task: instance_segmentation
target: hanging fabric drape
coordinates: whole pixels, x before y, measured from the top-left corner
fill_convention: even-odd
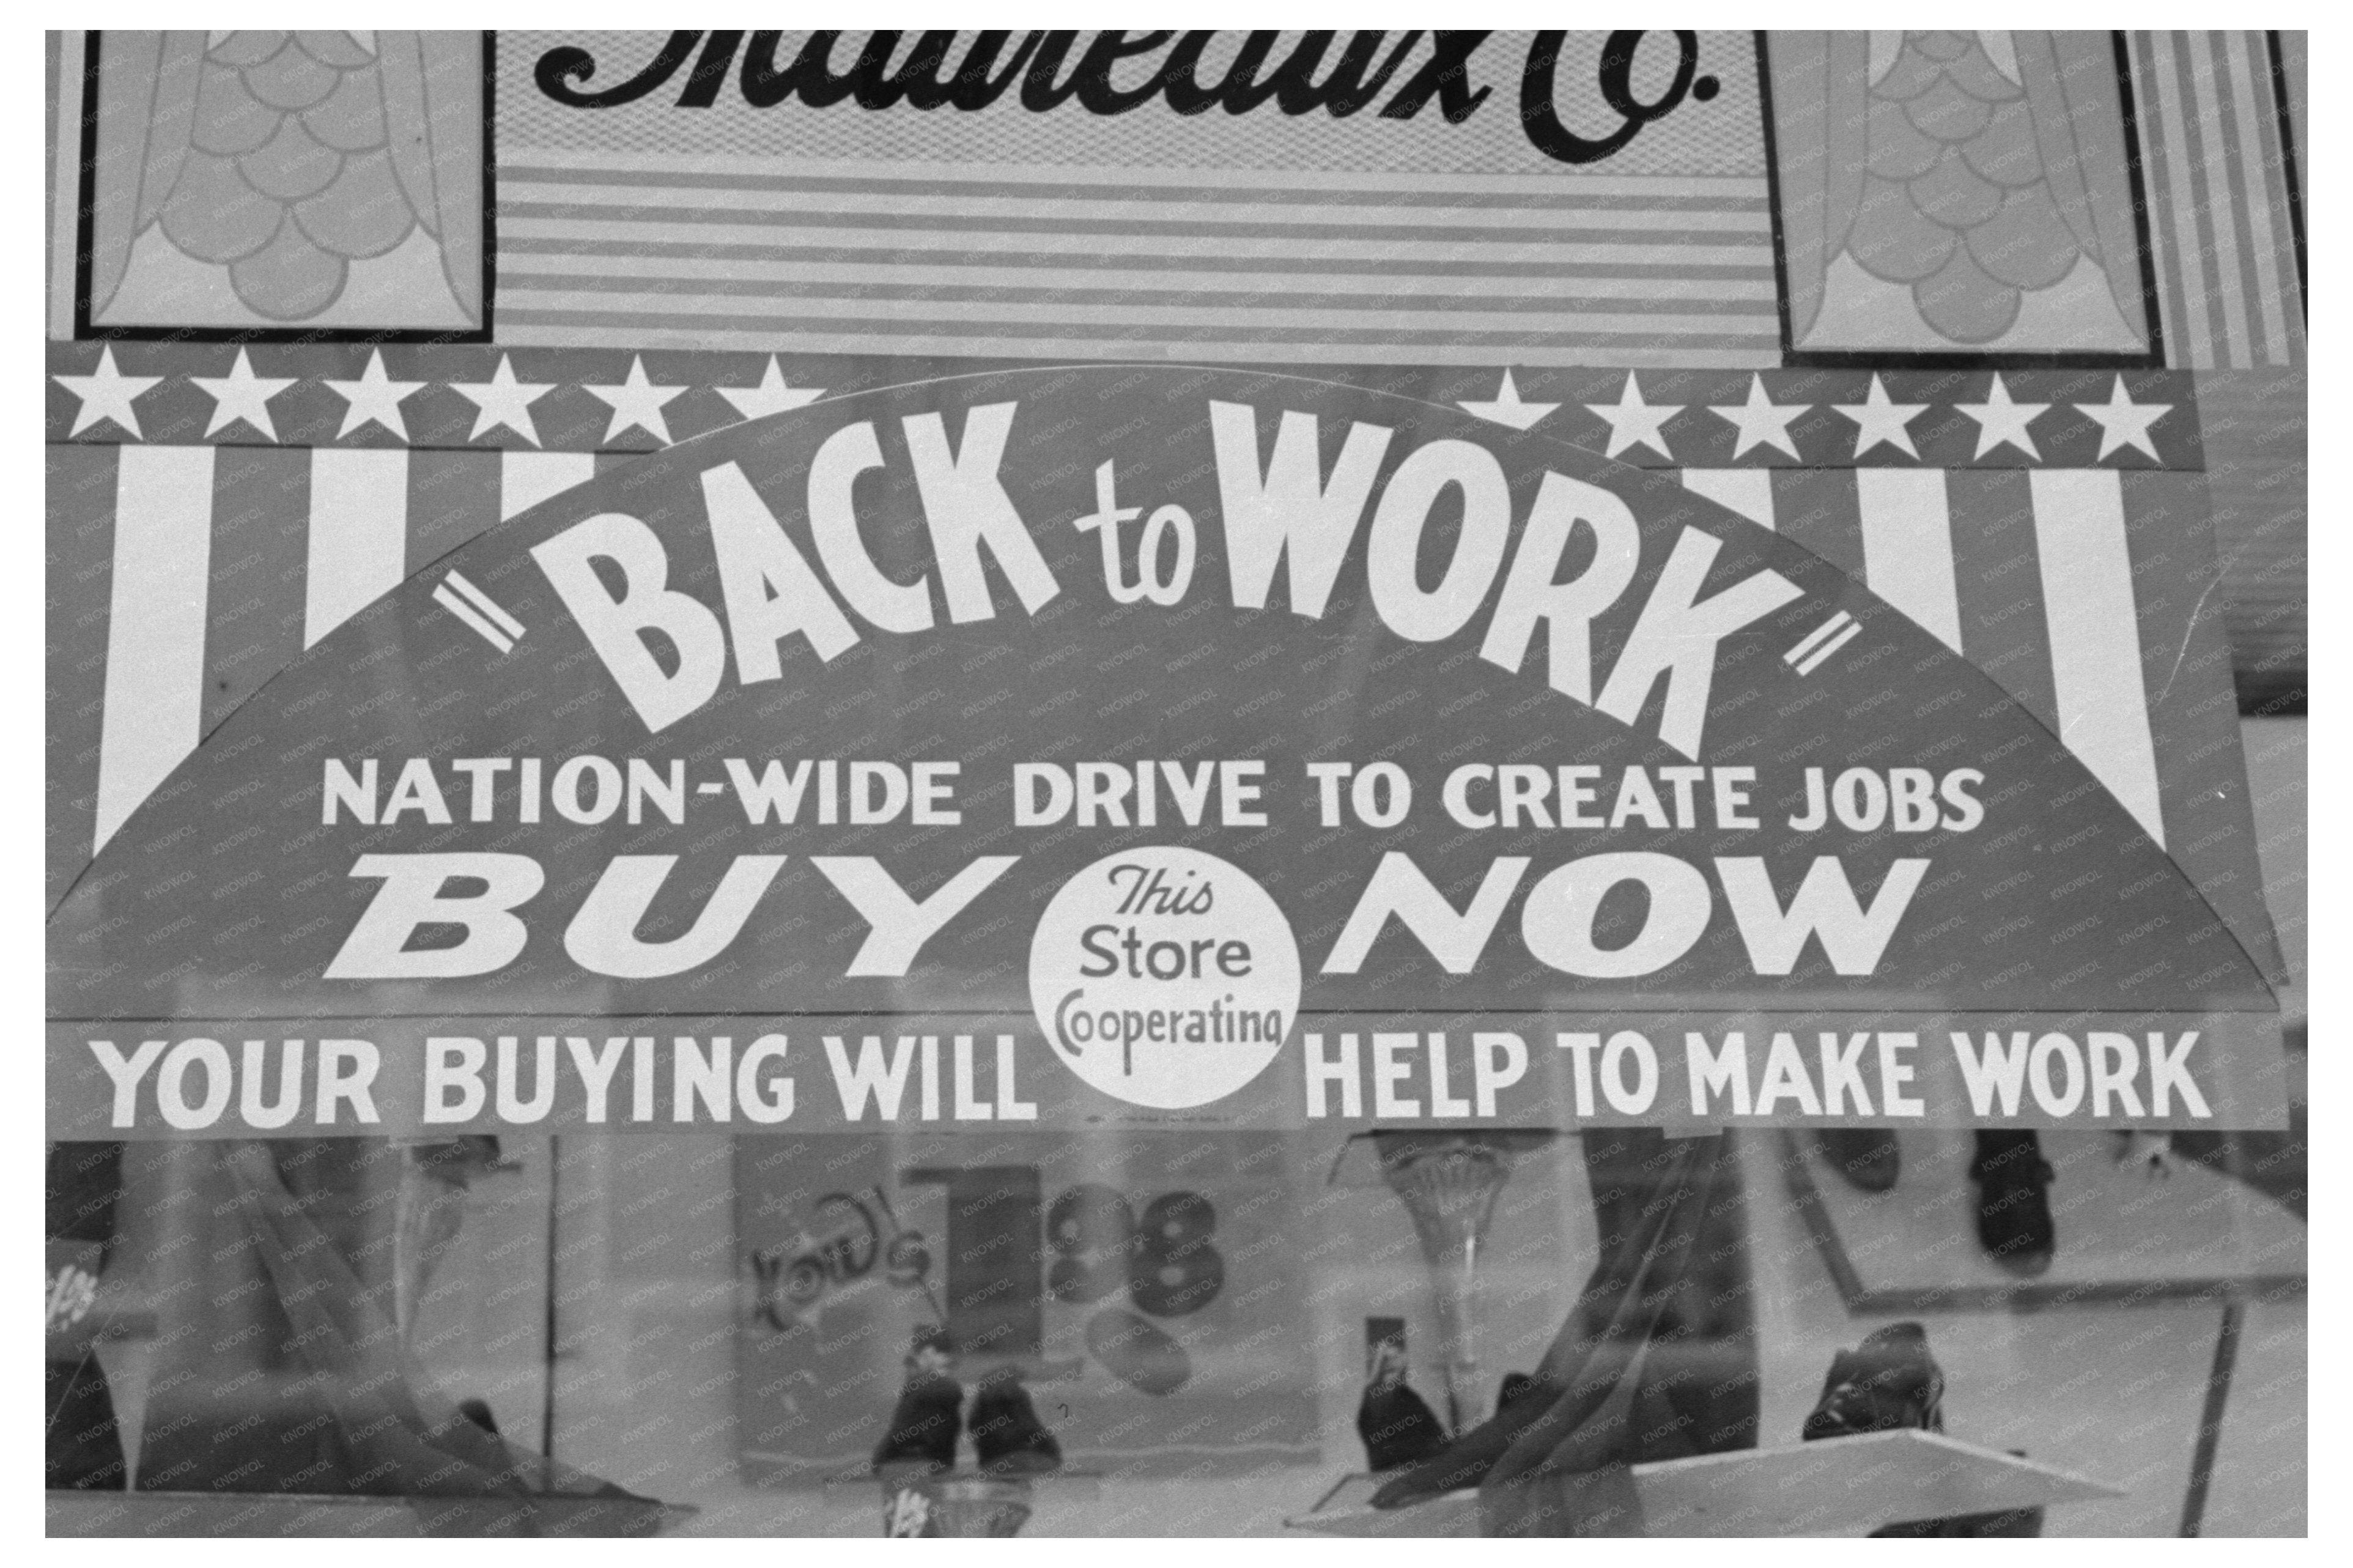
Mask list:
[[[1643,1523],[1629,1466],[1756,1446],[1758,1422],[1757,1361],[1741,1216],[1742,1194],[1730,1135],[1672,1139],[1653,1129],[1588,1132],[1582,1140],[1603,1254],[1528,1384],[1492,1417],[1385,1486],[1375,1497],[1376,1507],[1398,1508],[1472,1485],[1479,1487],[1482,1533],[1510,1535],[1640,1535]]]
[[[415,1359],[396,1324],[398,1181],[410,1152],[384,1139],[235,1141],[189,1148],[184,1163],[188,1192],[210,1222],[180,1240],[178,1294],[209,1332],[173,1335],[156,1378],[139,1469],[142,1489],[256,1490],[514,1499],[511,1529],[534,1534],[533,1497],[643,1499],[515,1446],[469,1420]]]

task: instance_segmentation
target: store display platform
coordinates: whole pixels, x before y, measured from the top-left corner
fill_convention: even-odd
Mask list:
[[[2119,1489],[2065,1470],[1932,1433],[1907,1429],[1633,1466],[1632,1474],[1648,1535],[1694,1537],[1862,1536],[1891,1522],[1999,1512],[2119,1496]],[[1404,1509],[1377,1510],[1368,1505],[1383,1478],[1358,1474],[1343,1479],[1307,1514],[1284,1520],[1293,1529],[1338,1536],[1474,1537],[1480,1533],[1477,1492],[1469,1489]]]
[[[462,1498],[271,1493],[70,1490],[47,1492],[46,1535],[52,1538],[204,1538],[645,1537],[661,1534],[701,1511],[697,1507],[630,1498],[555,1496]]]
[[[2263,1192],[2187,1160],[2174,1160],[2164,1175],[2115,1160],[2108,1133],[2045,1134],[2041,1148],[2056,1174],[2047,1192],[2058,1245],[2046,1272],[2021,1277],[1987,1255],[1976,1236],[1978,1189],[1967,1175],[1974,1150],[1970,1132],[1958,1128],[1906,1128],[1898,1134],[1902,1173],[1892,1191],[1875,1194],[1858,1191],[1824,1160],[1808,1132],[1789,1128],[1781,1134],[1781,1162],[1788,1191],[1849,1310],[1863,1313],[2193,1298],[2294,1288],[2306,1277],[2306,1225]]]

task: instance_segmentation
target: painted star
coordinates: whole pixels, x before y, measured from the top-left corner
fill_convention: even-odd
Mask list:
[[[375,422],[406,442],[408,439],[399,403],[427,385],[423,381],[394,381],[388,378],[379,350],[372,352],[369,365],[360,379],[353,381],[327,379],[324,384],[348,401],[346,413],[337,438],[348,437],[365,424]]]
[[[1604,456],[1613,458],[1635,444],[1649,445],[1663,458],[1672,460],[1662,431],[1662,425],[1683,409],[1682,405],[1650,405],[1643,401],[1634,372],[1630,371],[1617,405],[1586,405],[1588,410],[1609,423],[1612,432]]]
[[[510,356],[504,354],[488,383],[450,383],[450,388],[477,404],[478,415],[468,440],[474,440],[501,427],[515,431],[534,447],[541,445],[530,410],[530,405],[554,388],[554,383],[540,384],[520,382],[514,376]]]
[[[666,386],[650,383],[645,374],[640,356],[634,355],[626,382],[617,386],[586,385],[584,389],[607,404],[614,412],[603,442],[609,444],[630,427],[641,428],[665,445],[672,441],[662,411],[664,405],[687,390],[683,385]]]
[[[1905,426],[1929,406],[1899,404],[1891,401],[1878,376],[1873,374],[1864,404],[1831,406],[1840,413],[1855,422],[1858,428],[1854,456],[1858,458],[1883,440],[1917,460],[1919,455]]]
[[[765,374],[759,387],[745,388],[721,387],[713,388],[734,407],[743,419],[749,420],[803,407],[823,396],[823,388],[791,388],[783,376],[776,357],[772,354],[767,359]]]
[[[1558,408],[1558,403],[1533,403],[1523,401],[1511,370],[1507,368],[1503,371],[1499,388],[1493,401],[1458,400],[1458,406],[1476,417],[1507,426],[1516,430],[1525,431]]]
[[[241,419],[274,443],[278,440],[267,402],[300,378],[265,378],[255,376],[246,349],[240,348],[229,375],[222,377],[189,376],[190,381],[215,398],[216,408],[204,433],[208,437]]]
[[[1794,418],[1810,410],[1812,405],[1776,405],[1769,400],[1759,376],[1753,374],[1746,403],[1738,406],[1709,406],[1711,410],[1736,426],[1739,433],[1733,457],[1736,460],[1754,446],[1769,443],[1794,459],[1801,456],[1788,429]]]
[[[134,400],[162,382],[163,376],[126,376],[117,369],[110,346],[103,348],[97,368],[89,376],[56,376],[52,377],[80,400],[79,409],[69,435],[77,435],[100,419],[111,418],[133,436],[144,440],[133,407]]]
[[[2136,447],[2154,461],[2159,459],[2150,434],[2150,427],[2174,406],[2164,404],[2137,404],[2132,401],[2124,387],[2120,375],[2114,379],[2110,399],[2105,404],[2076,404],[2072,406],[2102,426],[2103,438],[2097,459],[2104,460],[2126,445]]]
[[[2013,402],[1999,372],[1994,374],[1986,402],[1977,404],[1957,403],[1955,407],[1978,422],[1980,429],[1974,458],[1981,459],[2000,445],[2011,444],[2037,461],[2042,460],[2028,426],[2052,405]]]

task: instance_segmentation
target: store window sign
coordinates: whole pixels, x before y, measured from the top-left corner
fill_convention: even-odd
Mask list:
[[[156,1136],[449,1128],[932,1126],[1682,1123],[2245,1125],[2278,1118],[2271,995],[2257,966],[2147,831],[2045,727],[1945,643],[1823,561],[1663,478],[1404,398],[1286,376],[1103,366],[955,377],[822,402],[689,441],[554,500],[433,564],[324,640],[228,719],[114,838],[52,920],[51,1133]]]
[[[497,338],[510,346],[656,345],[1008,360],[1493,366],[1504,344],[1516,365],[1780,366],[1763,68],[1755,34],[1738,31],[684,31],[670,33],[502,31],[493,40]]]
[[[571,42],[546,49],[532,68],[536,90],[558,104],[586,110],[618,108],[676,86],[675,109],[708,110],[724,92],[758,110],[795,104],[819,111],[849,100],[860,109],[976,111],[1007,99],[1029,113],[1046,113],[1071,101],[1092,116],[1117,116],[1156,103],[1179,115],[1246,115],[1270,105],[1286,117],[1321,111],[1337,120],[1368,110],[1381,120],[1410,121],[1428,108],[1453,126],[1479,111],[1510,69],[1479,58],[1495,34],[1484,31],[1357,32],[1336,52],[1334,32],[1253,32],[1239,41],[1212,32],[1034,32],[981,31],[962,40],[955,31],[923,32],[894,67],[902,34],[875,32],[861,48],[845,48],[839,32],[811,32],[789,46],[781,31],[673,31],[644,68],[623,77],[592,49]],[[1581,107],[1610,123],[1604,133],[1582,136],[1565,124],[1556,105],[1565,32],[1531,34],[1516,81],[1520,128],[1532,146],[1556,162],[1579,165],[1605,159],[1689,97],[1703,103],[1718,96],[1719,79],[1698,70],[1699,34],[1686,30],[1663,35],[1641,79],[1636,64],[1649,33],[1629,29],[1607,34]]]
[[[1129,1104],[1179,1109],[1215,1101],[1247,1086],[1277,1055],[1295,1016],[1302,985],[1297,944],[1279,905],[1245,871],[1221,859],[1179,846],[1147,845],[1112,853],[1073,877],[1054,895],[1032,938],[1029,965],[1031,1002],[1047,1039],[1083,1080]]]
[[[737,1344],[736,1415],[745,1468],[764,1481],[803,1481],[860,1471],[871,1462],[874,1391],[902,1382],[908,1351],[946,1330],[965,1380],[980,1385],[991,1368],[1018,1367],[1067,1454],[1080,1462],[1233,1475],[1313,1461],[1318,1450],[1314,1368],[1299,1245],[1287,1223],[1314,1195],[1286,1162],[1288,1139],[1270,1134],[1126,1133],[1115,1139],[1035,1131],[991,1139],[984,1165],[954,1136],[861,1140],[744,1138],[735,1144],[737,1226],[751,1283]]]

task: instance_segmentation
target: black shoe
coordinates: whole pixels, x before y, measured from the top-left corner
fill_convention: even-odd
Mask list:
[[[1380,1474],[1415,1464],[1438,1453],[1448,1443],[1447,1434],[1430,1407],[1408,1383],[1400,1380],[1366,1385],[1356,1418],[1357,1429],[1366,1447],[1369,1470]]]
[[[1977,1154],[1968,1174],[1978,1185],[1978,1228],[1983,1248],[2006,1269],[2020,1276],[2038,1276],[2048,1270],[2055,1252],[2055,1230],[2046,1192],[2056,1173],[2042,1157],[2036,1133],[2030,1131],[1981,1131],[1976,1134]]]
[[[1900,1172],[1900,1150],[1892,1129],[1883,1128],[1820,1128],[1815,1134],[1817,1147],[1823,1159],[1841,1173],[1856,1189],[1873,1194],[1887,1192],[1896,1185]]]
[[[904,1383],[882,1439],[873,1453],[873,1467],[879,1472],[892,1465],[917,1466],[933,1473],[945,1473],[955,1467],[964,1390],[954,1379],[937,1372],[913,1368]]]
[[[1059,1443],[1042,1423],[1026,1389],[1014,1373],[1001,1371],[983,1380],[974,1395],[967,1423],[974,1440],[977,1462],[982,1471],[998,1475],[1037,1475],[1060,1469],[1063,1461]]]
[[[1806,1440],[1911,1428],[1940,1432],[1944,1376],[1928,1350],[1923,1327],[1915,1322],[1901,1322],[1872,1332],[1853,1350],[1836,1352],[1819,1403],[1804,1422],[1801,1437]]]

